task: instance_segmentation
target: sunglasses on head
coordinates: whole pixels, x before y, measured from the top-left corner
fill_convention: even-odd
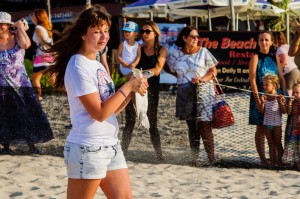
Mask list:
[[[198,35],[190,35],[188,36],[194,39],[199,39],[200,36]]]
[[[144,33],[149,34],[154,31],[147,29],[146,30],[142,29],[140,31],[140,34],[144,34]]]

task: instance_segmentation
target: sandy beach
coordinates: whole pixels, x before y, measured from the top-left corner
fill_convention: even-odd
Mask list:
[[[228,96],[229,103],[234,110],[235,117],[237,124],[227,128],[218,130],[214,129],[215,143],[217,162],[227,162],[226,168],[219,165],[195,167],[189,165],[190,153],[186,123],[175,118],[175,96],[170,92],[161,92],[159,112],[159,129],[161,136],[163,152],[165,159],[165,164],[158,164],[150,140],[149,133],[143,129],[135,129],[127,158],[134,198],[190,199],[207,198],[283,198],[299,198],[300,192],[300,172],[294,170],[272,169],[259,168],[259,159],[256,153],[254,142],[254,129],[249,127],[245,118],[248,111],[247,95],[233,96]],[[51,124],[55,137],[52,141],[37,145],[42,152],[41,156],[26,154],[27,146],[21,145],[14,146],[12,154],[6,155],[0,155],[0,198],[47,198],[55,199],[66,198],[67,181],[66,170],[62,154],[64,142],[69,130],[66,126],[70,125],[69,111],[66,96],[62,94],[45,96],[42,105]],[[124,113],[118,116],[120,124],[120,136],[124,125]],[[200,156],[202,161],[206,163],[206,155],[201,142],[201,151]],[[105,198],[100,188],[95,198]]]

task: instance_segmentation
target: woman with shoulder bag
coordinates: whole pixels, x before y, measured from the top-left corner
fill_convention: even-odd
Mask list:
[[[35,29],[34,34],[32,39],[36,43],[37,47],[36,53],[34,61],[34,65],[32,79],[33,86],[36,90],[37,94],[39,100],[42,100],[42,93],[41,84],[40,82],[43,74],[43,70],[47,68],[48,66],[53,64],[53,56],[50,54],[45,52],[52,44],[53,43],[52,32],[52,25],[49,20],[46,10],[42,9],[35,9],[32,16],[32,21],[35,25]],[[53,85],[55,81],[55,77],[54,76],[50,76],[50,81],[51,85]]]
[[[176,103],[176,116],[181,120],[185,120],[188,126],[190,146],[192,154],[192,164],[197,164],[199,157],[200,136],[202,137],[205,149],[208,157],[208,161],[212,164],[215,160],[214,153],[214,140],[212,132],[212,108],[215,96],[215,92],[213,84],[213,79],[217,74],[216,66],[218,63],[214,56],[205,48],[198,46],[199,35],[197,29],[190,27],[186,27],[181,30],[175,43],[180,49],[168,53],[167,62],[171,71],[177,73],[177,81],[178,87]]]

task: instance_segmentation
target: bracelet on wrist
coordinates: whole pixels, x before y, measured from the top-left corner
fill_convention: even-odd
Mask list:
[[[118,91],[125,97],[126,100],[127,96],[124,91],[120,88]]]

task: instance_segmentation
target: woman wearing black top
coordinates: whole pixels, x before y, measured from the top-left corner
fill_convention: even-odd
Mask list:
[[[159,162],[163,162],[163,159],[161,147],[160,137],[157,126],[157,112],[159,97],[159,87],[160,73],[165,63],[166,59],[167,51],[165,47],[160,46],[159,42],[159,38],[161,34],[159,28],[156,23],[152,21],[147,21],[144,25],[140,31],[144,42],[141,49],[141,58],[139,63],[136,68],[145,70],[149,69],[154,72],[154,76],[147,80],[149,84],[148,91],[148,109],[147,114],[150,124],[150,129],[149,129],[151,141],[154,147],[157,158]],[[123,133],[122,144],[122,148],[125,155],[126,155],[130,142],[135,124],[136,118],[136,114],[132,102],[126,107],[126,122],[125,127]]]

